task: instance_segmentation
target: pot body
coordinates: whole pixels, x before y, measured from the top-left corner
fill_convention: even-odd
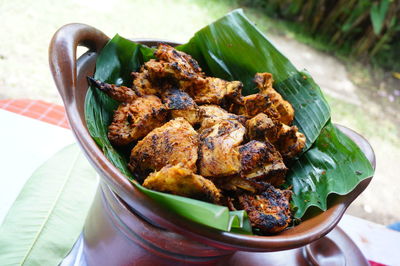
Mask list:
[[[101,181],[93,204],[88,215],[83,232],[84,248],[83,252],[88,265],[169,265],[190,264],[213,265],[222,260],[226,260],[235,251],[215,248],[192,240],[180,235],[166,230],[147,221],[134,212],[129,206],[114,193],[106,183]]]

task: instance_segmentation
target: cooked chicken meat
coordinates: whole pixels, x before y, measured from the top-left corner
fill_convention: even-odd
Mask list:
[[[305,146],[306,138],[295,126],[290,126],[294,118],[294,108],[273,87],[272,75],[268,73],[256,73],[254,80],[260,93],[242,96],[242,83],[238,81],[228,81],[218,78],[205,76],[198,64],[190,55],[181,52],[166,44],[160,44],[154,53],[155,57],[144,64],[138,71],[132,73],[133,81],[132,88],[105,83],[89,78],[89,82],[121,103],[114,115],[113,120],[108,130],[108,137],[113,145],[124,146],[136,144],[131,151],[128,167],[146,188],[207,201],[227,206],[233,210],[246,210],[253,227],[265,234],[276,233],[285,229],[291,221],[289,201],[291,197],[291,191],[273,188],[284,183],[287,169],[284,162],[298,155]]]
[[[275,122],[264,113],[259,113],[259,114],[248,120],[246,122],[247,135],[249,139],[261,140],[263,141],[267,140],[273,144],[278,141],[280,132],[282,127],[282,123]]]
[[[246,211],[250,220],[252,227],[259,229],[262,233],[269,234],[280,232],[286,228],[291,221],[290,205],[289,204],[292,192],[289,190],[283,190],[277,189],[270,185],[266,184],[266,188],[265,191],[258,195],[248,194],[242,194],[237,197],[237,201],[235,205],[236,209],[242,209]]]
[[[167,116],[167,112],[159,97],[152,95],[145,95],[145,96],[136,98],[132,103],[122,103],[114,113],[113,120],[108,129],[108,137],[112,144],[120,146],[128,144],[145,136],[154,129],[164,124]]]
[[[250,139],[255,139],[270,142],[274,145],[276,149],[280,152],[284,159],[289,159],[293,158],[300,153],[303,149],[306,143],[306,139],[304,135],[300,132],[296,126],[288,126],[278,121],[274,121],[264,114],[259,114],[246,122],[247,134]]]
[[[167,62],[176,64],[174,68],[187,73],[187,76],[196,75],[204,76],[204,74],[197,61],[195,60],[189,55],[185,53],[178,51],[172,47],[166,44],[161,43],[158,47],[154,54],[159,60],[163,60]]]
[[[157,96],[151,95],[138,96],[141,94],[129,88],[122,86],[117,86],[90,79],[91,83],[106,93],[115,100],[122,102],[121,104],[114,113],[113,120],[108,129],[108,137],[112,144],[120,146],[126,145],[132,142],[142,138],[155,128],[161,126],[166,120],[167,116],[167,112],[165,107]]]
[[[300,153],[303,149],[306,143],[306,139],[305,135],[298,131],[298,128],[295,126],[288,126],[284,124],[283,124],[281,130],[279,134],[279,138],[276,144],[277,148],[285,159],[289,159],[293,158]]]
[[[193,171],[183,167],[182,163],[173,166],[169,165],[163,167],[160,171],[151,173],[144,181],[143,186],[147,188],[159,191],[202,200],[219,204],[222,197],[220,190],[209,180],[199,175],[193,173]]]
[[[181,162],[183,166],[196,173],[196,164],[198,156],[198,134],[184,118],[176,118],[153,130],[145,137],[132,149],[129,166],[130,170],[141,175],[154,171],[158,171],[163,167],[167,165],[175,165]]]
[[[221,120],[211,127],[203,130],[200,135],[199,160],[198,164],[200,175],[207,177],[213,177],[233,175],[239,173],[241,167],[238,147],[243,140],[245,132],[245,128],[242,124],[235,120]]]
[[[241,122],[243,125],[245,122],[245,117],[230,113],[229,113],[225,110],[217,105],[201,105],[199,107],[202,113],[202,119],[200,132],[203,129],[212,127],[214,125],[218,122],[222,120],[235,120]]]
[[[267,142],[262,142],[253,140],[239,147],[240,158],[241,166],[241,176],[250,179],[254,179],[266,181],[275,186],[278,186],[283,184],[285,180],[287,169],[280,154],[271,143]]]
[[[222,104],[225,100],[229,99],[233,99],[241,95],[241,91],[243,86],[241,82],[237,81],[227,81],[217,78],[209,77],[204,78],[198,78],[194,80],[185,81],[181,81],[180,84],[181,89],[187,92],[193,97],[194,101],[198,104]]]
[[[272,118],[275,120],[279,120],[280,118],[280,114],[270,100],[268,96],[261,94],[257,93],[259,94],[254,94],[243,97],[243,104],[238,107],[237,112],[237,113],[245,116],[250,118],[260,113],[264,113],[268,115],[268,117]]]
[[[182,117],[186,119],[189,123],[193,125],[200,122],[202,118],[202,111],[188,94],[176,88],[171,89],[167,90],[162,94],[162,99],[167,109],[171,110],[171,114],[172,118]]]
[[[141,95],[138,91],[136,91],[133,89],[123,86],[117,86],[113,84],[110,84],[96,80],[90,77],[88,77],[88,82],[93,86],[94,86],[103,91],[112,98],[122,103],[132,102],[133,101]]]
[[[286,125],[290,125],[294,118],[294,110],[292,106],[288,101],[284,100],[282,96],[272,87],[273,81],[272,74],[268,73],[256,73],[254,80],[256,84],[260,91],[260,94],[267,95],[280,115],[279,121]]]

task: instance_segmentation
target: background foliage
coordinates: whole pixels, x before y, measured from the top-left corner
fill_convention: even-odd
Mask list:
[[[377,64],[388,70],[400,71],[400,27],[400,1],[396,0],[381,0],[377,1],[365,0],[255,0],[245,0],[240,1],[245,5],[264,9],[267,15],[289,21],[298,31],[311,36],[325,44],[325,48],[333,51],[337,50],[344,55],[370,60],[370,62]]]

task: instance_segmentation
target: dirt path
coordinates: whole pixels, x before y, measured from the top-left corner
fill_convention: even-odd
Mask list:
[[[82,1],[60,1],[42,0],[34,1],[23,0],[19,1],[0,1],[0,15],[2,22],[0,33],[3,37],[0,43],[0,99],[9,98],[25,98],[40,99],[61,104],[61,100],[53,83],[48,66],[47,52],[49,41],[56,30],[66,23],[79,22],[94,25],[110,36],[118,32],[123,36],[132,37],[142,37],[163,38],[180,41],[185,41],[191,37],[194,32],[228,12],[233,7],[223,1],[195,1],[173,0],[158,1],[154,0]],[[372,144],[377,154],[378,168],[372,183],[351,207],[349,212],[385,225],[400,219],[400,183],[397,172],[400,159],[400,144],[397,126],[387,116],[381,104],[351,82],[349,73],[341,62],[333,57],[315,50],[288,37],[268,34],[270,38],[281,51],[300,69],[306,68],[312,75],[328,97],[332,110],[333,121],[354,129],[366,136]],[[260,27],[265,28],[272,27],[261,23]]]

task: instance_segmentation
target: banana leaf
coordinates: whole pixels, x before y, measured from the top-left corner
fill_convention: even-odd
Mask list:
[[[310,206],[316,206],[323,210],[326,209],[327,195],[334,193],[342,195],[348,193],[362,180],[372,175],[373,171],[370,163],[355,144],[332,125],[330,121],[330,109],[320,89],[307,72],[297,70],[244,15],[241,10],[235,10],[197,32],[189,42],[176,48],[192,55],[208,75],[230,80],[241,80],[244,85],[243,94],[249,94],[257,92],[252,80],[256,72],[271,72],[275,80],[274,87],[293,105],[296,114],[294,123],[307,136],[307,143],[304,152],[294,164],[287,178],[288,185],[293,185],[294,193],[292,203],[296,211],[295,216],[300,218]],[[136,71],[140,65],[151,58],[153,49],[130,41],[116,35],[103,49],[97,60],[95,78],[102,81],[130,86],[132,81],[127,73],[126,68],[130,71]],[[141,189],[150,196],[155,197],[134,180],[132,175],[126,168],[127,157],[113,148],[107,138],[107,127],[111,121],[112,111],[117,104],[101,91],[90,87],[86,100],[86,118],[90,133],[109,159],[117,167]],[[160,204],[167,204],[171,210],[197,222],[216,227],[205,217],[204,212],[193,213],[192,203],[202,209],[205,203],[176,196],[156,192]],[[230,219],[226,209],[224,228],[218,227],[220,229],[234,232],[245,231],[249,224],[245,214],[230,213],[236,219]],[[319,177],[324,172],[324,178]]]
[[[70,145],[59,152],[37,169],[24,186],[8,213],[0,229],[0,265],[58,265],[67,254],[81,233],[86,216],[93,199],[98,183],[97,174],[83,155],[77,145]]]

